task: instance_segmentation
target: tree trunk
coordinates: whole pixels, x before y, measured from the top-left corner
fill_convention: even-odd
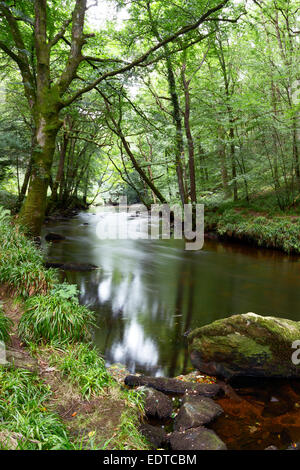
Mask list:
[[[225,133],[224,128],[220,126],[218,129],[219,139],[219,155],[221,168],[221,172],[222,184],[224,192],[225,198],[229,198],[231,196],[231,192],[228,183],[228,175],[226,161],[226,152],[225,137]]]
[[[192,204],[196,204],[197,202],[196,186],[195,169],[195,161],[194,156],[195,152],[194,147],[194,142],[190,125],[190,97],[189,84],[185,76],[185,64],[182,69],[182,76],[184,88],[185,102],[184,120],[186,136],[188,145],[189,163],[190,188],[190,195]]]
[[[20,220],[26,227],[29,233],[34,236],[38,236],[45,216],[47,199],[47,192],[49,184],[51,170],[55,148],[56,137],[61,124],[58,118],[58,114],[54,113],[52,116],[40,114],[37,120],[35,140],[35,148],[33,154],[33,162],[28,194],[20,213]]]

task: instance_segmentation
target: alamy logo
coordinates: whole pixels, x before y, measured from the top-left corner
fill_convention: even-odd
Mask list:
[[[106,207],[109,217],[101,218],[97,226],[97,236],[103,240],[108,239],[112,240],[119,239],[151,239],[155,240],[160,239],[169,239],[173,236],[176,239],[185,239],[185,249],[189,251],[197,251],[202,249],[204,244],[204,204],[198,204],[194,205],[188,204],[183,206],[175,204],[171,206],[164,204],[160,205],[156,204],[151,205],[150,211],[143,204],[127,205],[127,197],[122,197],[117,205]]]
[[[6,350],[5,343],[1,341],[0,342],[0,365],[4,365],[7,364],[6,354]]]
[[[292,345],[292,349],[296,349],[296,350],[292,355],[292,361],[294,365],[299,365],[300,363],[300,340],[295,340]]]

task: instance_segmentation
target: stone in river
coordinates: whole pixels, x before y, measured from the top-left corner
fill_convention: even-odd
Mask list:
[[[167,435],[164,429],[160,427],[156,426],[153,426],[147,423],[141,423],[140,427],[140,431],[146,438],[155,448],[159,448],[165,445],[167,441]]]
[[[219,393],[221,389],[218,384],[201,384],[190,382],[181,381],[176,379],[161,377],[156,377],[136,376],[130,375],[125,378],[125,385],[132,387],[144,386],[153,388],[164,393],[176,395],[192,394],[193,395],[201,395],[211,397],[215,396]]]
[[[177,431],[173,432],[170,437],[170,445],[172,450],[192,451],[197,450],[227,450],[225,443],[221,440],[213,430],[207,429],[201,426],[199,427],[190,429],[186,431],[181,432]]]
[[[54,241],[60,241],[65,240],[65,236],[55,233],[51,232],[46,234],[45,239],[47,242]]]
[[[197,396],[186,396],[183,401],[183,403],[175,420],[174,427],[175,431],[183,431],[192,428],[198,427],[205,424],[208,424],[223,413],[222,407],[216,403],[211,399],[207,397]]]
[[[92,271],[98,268],[97,266],[92,264],[72,263],[63,263],[49,262],[45,262],[44,265],[47,269],[52,268],[59,269],[67,271],[71,271],[86,272]]]
[[[292,347],[293,343],[300,340],[300,322],[274,317],[265,317],[252,313],[236,315],[217,321],[192,331],[188,336],[189,348],[193,365],[199,370],[210,375],[219,376],[229,378],[241,376],[250,377],[270,377],[300,378],[300,365],[293,364],[292,355],[295,351]]]
[[[157,418],[161,420],[171,418],[173,410],[172,401],[164,394],[152,388],[144,387],[140,387],[138,390],[145,394],[144,408],[146,416],[153,418]]]

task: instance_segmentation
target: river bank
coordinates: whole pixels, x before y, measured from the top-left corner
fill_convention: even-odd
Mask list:
[[[0,426],[0,449],[28,449],[32,450],[67,449],[105,449],[130,450],[149,449],[149,444],[139,431],[140,418],[143,408],[143,400],[138,392],[128,391],[118,383],[106,369],[103,360],[90,343],[90,329],[94,322],[92,312],[78,304],[76,286],[59,283],[56,271],[44,269],[42,254],[24,235],[21,229],[2,210],[0,230],[1,255],[0,272],[0,339],[5,341],[7,363],[0,365],[0,391],[1,397],[0,410],[3,420]]]
[[[237,241],[243,243],[253,246],[280,250],[288,254],[300,254],[300,218],[298,214],[285,215],[277,213],[269,213],[265,211],[256,211],[246,207],[220,205],[217,207],[207,207],[205,210],[205,232],[207,236],[216,236],[221,240]]]

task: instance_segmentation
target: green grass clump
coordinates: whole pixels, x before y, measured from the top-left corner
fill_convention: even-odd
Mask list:
[[[4,342],[5,343],[9,341],[10,337],[10,335],[9,335],[12,325],[12,321],[4,315],[4,313],[1,307],[1,302],[0,304],[0,341]]]
[[[59,369],[63,376],[66,376],[71,383],[78,387],[81,394],[84,398],[88,398],[101,394],[105,388],[113,383],[112,378],[106,369],[104,361],[99,355],[99,353],[88,344],[82,344],[71,345],[62,354],[56,353],[53,358],[53,363]]]
[[[122,414],[116,437],[113,441],[113,450],[132,450],[141,449],[146,450],[151,448],[147,440],[141,433],[139,430],[140,424],[139,417],[137,413],[133,413],[132,409],[126,409]]]
[[[19,323],[18,333],[25,343],[34,342],[40,343],[51,342],[60,345],[77,342],[89,338],[90,334],[90,330],[93,325],[94,316],[93,312],[83,306],[79,305],[77,299],[65,299],[58,295],[51,294],[31,297],[25,301],[25,310]]]
[[[16,369],[8,369],[0,368],[0,449],[8,449],[12,447],[12,442],[15,442],[14,447],[20,450],[38,450],[73,449],[74,445],[70,442],[64,425],[56,414],[47,410],[47,402],[51,396],[51,392],[50,388],[40,381],[37,375],[26,370]]]
[[[57,275],[55,270],[46,270],[43,265],[43,256],[41,251],[37,249],[33,241],[29,240],[25,235],[24,230],[20,226],[13,224],[7,212],[0,207],[0,248],[1,252],[0,263],[0,282],[14,289],[15,294],[25,297],[40,294],[45,294],[52,288],[57,280]]]

